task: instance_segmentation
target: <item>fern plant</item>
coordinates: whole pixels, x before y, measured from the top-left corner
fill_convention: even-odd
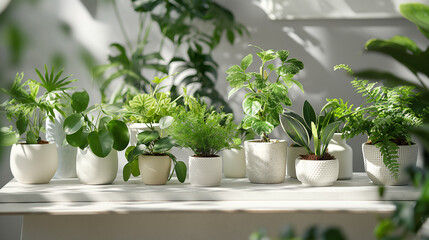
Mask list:
[[[11,127],[2,128],[0,132],[0,145],[7,146],[12,145],[21,140],[28,144],[48,143],[42,139],[42,135],[45,131],[44,125],[47,118],[55,122],[55,110],[64,116],[64,112],[60,109],[64,106],[57,100],[68,96],[65,91],[73,88],[67,86],[76,80],[69,79],[72,75],[62,78],[63,69],[55,74],[55,68],[52,68],[50,73],[45,64],[45,73],[43,76],[37,68],[35,70],[41,81],[30,79],[24,82],[24,73],[16,74],[14,81],[10,89],[2,89],[0,90],[10,96],[10,99],[3,103],[1,106],[6,112],[7,117],[9,121],[15,120],[16,131]],[[42,88],[46,90],[42,94],[39,90]]]
[[[422,118],[419,113],[415,112],[410,106],[419,94],[413,91],[414,86],[400,86],[392,87],[382,86],[372,81],[355,79],[351,82],[356,92],[361,94],[364,99],[364,103],[356,108],[341,99],[327,99],[337,105],[336,116],[342,116],[347,115],[345,124],[342,130],[345,137],[350,138],[360,134],[366,134],[368,137],[368,143],[374,145],[379,148],[382,155],[384,163],[394,177],[398,178],[399,164],[397,161],[397,155],[398,145],[409,145],[414,144],[409,133],[409,129],[422,125]],[[352,70],[346,65],[338,65],[333,69],[344,69],[353,75]]]

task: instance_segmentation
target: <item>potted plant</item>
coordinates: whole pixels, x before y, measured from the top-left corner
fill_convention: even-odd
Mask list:
[[[60,79],[62,71],[55,74],[53,67],[50,74],[45,64],[45,75],[43,76],[38,69],[35,70],[40,78],[40,82],[30,79],[22,83],[25,74],[17,74],[11,87],[9,90],[3,89],[1,90],[12,97],[0,106],[5,110],[9,120],[15,119],[16,132],[11,127],[7,128],[2,128],[0,137],[2,145],[7,146],[12,145],[10,160],[10,166],[13,175],[18,182],[23,183],[37,184],[42,183],[48,183],[54,175],[58,164],[57,148],[54,142],[49,142],[42,139],[42,135],[45,130],[44,125],[47,118],[55,120],[54,109],[63,114],[61,107],[63,106],[58,100],[66,96],[64,90],[71,89],[66,86],[75,80],[67,80],[70,76]],[[45,92],[39,96],[39,91],[41,87],[45,89]],[[52,101],[48,101],[48,95]]]
[[[294,84],[303,90],[302,85],[292,78],[304,67],[302,62],[294,58],[288,59],[289,55],[289,51],[283,50],[276,51],[270,50],[265,51],[261,48],[254,46],[260,50],[257,54],[262,63],[258,72],[245,72],[253,61],[253,55],[250,54],[243,58],[240,65],[234,65],[227,70],[227,80],[232,89],[229,93],[229,97],[242,88],[246,89],[248,92],[245,96],[242,106],[245,114],[243,121],[243,128],[247,129],[251,128],[256,134],[261,136],[261,140],[251,140],[245,142],[245,150],[247,166],[247,172],[249,180],[253,183],[279,183],[284,181],[285,173],[286,149],[287,145],[285,140],[270,140],[269,135],[275,127],[279,125],[279,116],[283,111],[283,106],[290,106],[292,103],[288,96],[289,88]],[[282,63],[277,67],[273,64],[267,64],[277,59]],[[274,79],[272,82],[269,77]]]
[[[152,125],[151,130],[140,132],[137,137],[137,145],[128,147],[126,153],[126,157],[128,162],[123,169],[123,180],[127,182],[131,175],[136,176],[141,175],[143,183],[150,185],[163,185],[172,178],[173,172],[170,175],[171,163],[172,161],[174,165],[174,171],[179,181],[183,183],[185,181],[187,168],[184,162],[175,160],[177,159],[173,154],[169,152],[174,145],[174,141],[170,136],[162,137],[163,130],[169,127],[173,120],[171,116],[167,116],[160,119],[159,124],[160,131],[156,131]]]
[[[122,121],[113,117],[108,111],[108,106],[98,104],[88,108],[89,100],[89,94],[85,91],[73,93],[71,103],[74,113],[65,119],[64,124],[64,130],[66,134],[66,141],[71,145],[79,148],[77,153],[76,162],[76,169],[77,175],[80,181],[85,184],[110,184],[115,180],[118,169],[118,159],[117,152],[125,149],[129,142],[129,133],[126,124]],[[90,114],[95,112],[96,116]]]
[[[332,107],[333,103],[327,103],[322,109],[319,115],[316,114],[310,104],[306,100],[307,109],[310,113],[306,119],[291,111],[286,109],[284,113],[280,117],[283,130],[293,141],[306,149],[307,154],[299,156],[296,160],[296,171],[297,179],[307,186],[330,186],[337,180],[339,169],[338,159],[327,152],[328,145],[331,139],[341,124],[341,121],[330,122],[334,114]],[[310,136],[312,136],[313,150],[310,146]]]
[[[378,86],[376,82],[370,82],[366,80],[358,80],[356,77],[351,83],[357,92],[362,94],[365,100],[363,104],[358,107],[348,106],[347,102],[340,99],[331,99],[330,101],[336,104],[337,108],[336,112],[337,116],[342,116],[347,115],[345,119],[346,123],[342,131],[346,138],[351,138],[360,134],[366,134],[368,137],[368,141],[362,145],[365,167],[368,176],[375,184],[392,185],[403,185],[408,183],[408,176],[405,169],[410,165],[415,165],[417,160],[417,145],[413,142],[409,133],[410,128],[417,127],[422,124],[422,115],[429,110],[425,109],[419,113],[409,106],[416,100],[418,94],[413,91],[414,87],[410,86],[397,86],[393,87],[383,86]],[[344,69],[353,74],[352,70],[347,65],[338,65],[334,69]]]
[[[186,95],[185,98],[186,109],[182,109],[176,116],[168,131],[179,146],[191,149],[195,155],[189,157],[189,177],[191,185],[196,186],[216,186],[220,185],[222,176],[222,157],[217,155],[220,151],[231,147],[231,139],[233,139],[237,125],[233,123],[233,118],[232,114],[228,114],[216,111],[212,108],[208,108],[204,102],[198,100],[193,97]]]

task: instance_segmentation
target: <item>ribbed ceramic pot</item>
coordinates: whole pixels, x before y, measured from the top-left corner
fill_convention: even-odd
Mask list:
[[[97,156],[93,153],[89,147],[84,150],[78,149],[76,160],[76,169],[78,178],[81,183],[86,184],[94,185],[101,184],[111,184],[115,179],[117,174],[118,168],[118,155],[116,150],[112,149],[110,153],[106,157],[102,158]]]
[[[353,151],[351,147],[347,144],[345,139],[342,138],[342,134],[340,133],[335,133],[330,142],[328,146],[328,152],[337,158],[339,162],[339,172],[338,179],[341,180],[347,180],[352,178],[353,172]]]
[[[300,157],[296,158],[296,170],[297,178],[303,185],[308,186],[331,186],[337,180],[339,171],[339,162],[337,159],[329,160],[305,160]]]
[[[286,158],[287,144],[285,140],[271,140],[271,142],[261,142],[258,140],[251,140],[245,142],[245,154],[247,166],[247,175],[251,183],[257,183],[266,184],[277,183],[281,183],[284,181],[286,169]]]
[[[219,186],[221,182],[222,176],[222,157],[218,156],[219,157],[197,157],[189,156],[189,179],[192,186],[197,186],[210,187]]]
[[[222,152],[223,164],[223,172],[225,177],[228,178],[244,178],[246,175],[246,167],[245,152],[244,148],[239,148],[241,149],[227,149]]]
[[[418,148],[416,144],[412,145],[403,145],[399,146],[398,153],[397,151],[398,156],[397,160],[399,164],[399,168],[398,179],[396,179],[392,176],[390,172],[383,162],[383,158],[379,149],[375,145],[371,145],[364,143],[362,147],[364,162],[365,169],[368,176],[374,184],[381,185],[405,185],[409,183],[409,177],[406,171],[408,166],[415,166],[417,161]]]
[[[139,155],[139,168],[141,177],[144,184],[151,185],[162,185],[166,184],[170,173],[171,164],[171,160],[169,156],[161,156],[143,155]]]
[[[56,171],[58,164],[58,158],[56,145],[55,143],[43,144],[23,144],[19,143],[12,146],[10,156],[10,168],[13,175],[16,180],[21,183],[32,184],[40,184],[49,183]]]
[[[287,149],[287,158],[286,175],[292,178],[296,178],[295,161],[300,155],[303,155],[307,153],[306,149],[304,147],[300,147],[288,146]]]
[[[128,127],[130,134],[130,141],[129,145],[132,146],[136,146],[137,142],[137,135],[141,132],[145,131],[150,130],[146,123],[133,123],[128,126]],[[159,132],[161,130],[158,123],[153,123],[152,125],[155,129],[155,130]]]
[[[58,166],[54,178],[73,178],[77,177],[76,170],[76,160],[77,148],[72,146],[68,144],[64,144],[66,135],[63,128],[64,121],[66,117],[65,116],[70,116],[73,112],[72,108],[70,104],[69,99],[62,98],[58,101],[65,105],[61,108],[65,115],[60,114],[58,111],[54,110],[55,114],[55,123],[48,118],[47,117],[46,124],[46,137],[49,142],[53,142],[56,144],[58,156]],[[66,92],[71,95],[74,92],[70,91]]]

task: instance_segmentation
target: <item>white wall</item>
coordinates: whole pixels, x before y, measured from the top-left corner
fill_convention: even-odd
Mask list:
[[[353,90],[350,84],[350,78],[341,72],[333,72],[332,68],[335,64],[346,63],[356,70],[371,67],[391,70],[403,76],[409,76],[408,72],[388,58],[373,54],[363,54],[363,48],[366,41],[371,38],[389,38],[394,35],[405,35],[415,40],[421,47],[425,47],[426,41],[414,25],[403,19],[331,20],[314,20],[270,21],[263,11],[252,2],[247,0],[218,0],[219,3],[233,11],[237,20],[249,27],[251,37],[242,37],[233,47],[224,41],[213,54],[220,67],[217,89],[227,95],[226,69],[233,64],[239,64],[242,57],[255,50],[246,46],[250,43],[258,45],[265,49],[271,48],[275,50],[286,49],[290,51],[292,57],[296,57],[304,62],[306,69],[295,78],[303,83],[305,91],[304,95],[297,89],[291,89],[290,94],[294,104],[291,109],[300,112],[304,100],[309,100],[317,110],[324,106],[324,99],[341,97],[355,104],[361,104],[361,99]],[[87,89],[91,94],[92,102],[99,100],[99,94],[88,73],[77,54],[79,48],[87,48],[101,64],[106,62],[110,43],[119,41],[123,42],[111,5],[97,4],[96,19],[93,19],[79,1],[75,0],[50,1],[46,0],[37,5],[22,3],[13,12],[13,17],[25,31],[31,40],[21,65],[15,67],[6,65],[7,55],[5,45],[0,43],[0,63],[3,69],[8,69],[1,75],[9,78],[1,79],[1,83],[11,82],[16,72],[24,71],[27,77],[36,77],[33,68],[42,68],[45,63],[49,63],[51,54],[59,50],[67,56],[66,74],[74,73],[74,77],[80,80],[76,87]],[[0,235],[2,239],[18,239],[20,226],[20,217],[4,217],[0,218]],[[130,1],[117,1],[129,35],[135,40],[138,18],[130,6]],[[354,171],[364,171],[360,145],[366,137],[358,137],[348,141],[354,150]],[[6,184],[12,177],[9,168],[8,158],[9,148],[3,152],[3,157],[0,163],[0,186]],[[237,117],[242,118],[241,100],[244,94],[242,92],[237,94],[229,101]],[[61,34],[58,24],[61,19],[72,25],[74,34],[69,38]],[[277,128],[272,137],[285,138],[284,134]],[[95,1],[87,1],[93,11]],[[157,39],[151,39],[155,44]]]

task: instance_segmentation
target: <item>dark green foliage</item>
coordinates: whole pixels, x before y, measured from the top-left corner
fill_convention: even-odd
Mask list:
[[[44,126],[45,120],[49,117],[51,121],[55,121],[55,110],[64,115],[64,113],[61,109],[64,105],[57,101],[61,98],[67,97],[65,90],[71,89],[68,85],[77,80],[69,80],[70,76],[61,79],[62,70],[55,74],[54,68],[49,72],[45,64],[45,73],[43,76],[38,69],[35,70],[41,80],[38,81],[30,79],[22,83],[24,77],[23,73],[16,75],[10,90],[2,89],[0,90],[10,96],[10,99],[0,106],[5,110],[9,120],[15,119],[17,132],[12,131],[12,127],[6,128],[2,128],[1,134],[2,144],[11,145],[19,141],[21,135],[26,135],[22,138],[26,143],[33,144],[41,141],[41,134],[45,131]],[[42,94],[38,93],[41,86],[46,91]]]
[[[247,129],[251,128],[255,133],[261,136],[261,140],[265,142],[269,141],[268,134],[272,132],[274,128],[280,124],[278,115],[283,112],[283,106],[290,106],[292,103],[288,96],[288,89],[294,84],[298,86],[303,92],[303,87],[300,83],[293,79],[294,75],[304,68],[303,63],[296,59],[287,59],[289,55],[289,51],[283,50],[275,51],[270,49],[266,51],[256,46],[252,46],[259,49],[261,51],[256,53],[262,62],[259,72],[245,72],[253,61],[253,55],[250,54],[243,58],[240,65],[234,65],[225,72],[229,75],[226,78],[232,88],[228,96],[229,97],[242,88],[248,91],[242,104],[245,115],[243,122],[243,128]],[[265,65],[271,61],[273,61],[278,58],[281,62],[280,66],[276,67],[272,64]],[[275,74],[274,81],[270,81],[269,76]]]

